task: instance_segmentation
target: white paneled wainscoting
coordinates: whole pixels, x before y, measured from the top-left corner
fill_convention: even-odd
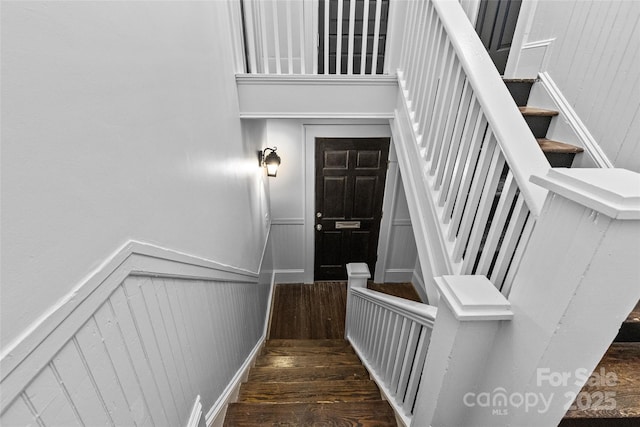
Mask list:
[[[271,286],[271,274],[261,275],[146,244],[129,242],[87,281],[54,308],[48,316],[2,355],[2,410],[0,424],[4,426],[100,425],[133,426],[197,426],[206,420],[207,425],[223,419],[225,406],[246,369],[259,350],[265,337]]]

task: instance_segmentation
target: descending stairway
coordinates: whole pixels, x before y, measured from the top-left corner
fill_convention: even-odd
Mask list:
[[[504,81],[518,107],[546,157],[552,167],[571,167],[574,158],[577,153],[583,152],[582,148],[569,144],[553,140],[546,138],[547,132],[553,118],[559,115],[558,111],[544,109],[528,106],[529,96],[532,86],[536,80],[530,79],[505,79]]]
[[[273,339],[268,341],[249,374],[247,382],[241,385],[237,402],[229,405],[224,426],[253,426],[276,425],[306,426],[314,425],[367,426],[397,426],[395,415],[389,404],[381,398],[380,392],[348,342],[340,339],[295,340]]]
[[[591,378],[583,388],[560,424],[561,427],[623,427],[640,426],[640,302],[628,317],[621,327],[619,334],[600,362]]]

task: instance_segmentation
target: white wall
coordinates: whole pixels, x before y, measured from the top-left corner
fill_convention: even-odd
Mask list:
[[[637,22],[640,17],[640,3],[635,1],[614,0],[610,1],[588,0],[574,0],[552,1],[540,0],[523,4],[515,41],[516,50],[511,53],[507,70],[508,75],[518,77],[536,76],[538,72],[546,72],[551,86],[555,85],[610,162],[616,167],[640,171],[640,114],[638,108],[638,96],[640,92],[640,54],[640,27]],[[560,128],[556,131],[560,135],[568,133]]]
[[[257,273],[265,242],[268,217],[267,182],[257,165],[256,150],[262,147],[265,136],[264,122],[252,122],[243,135],[238,113],[228,15],[225,2],[2,2],[2,241],[1,311],[3,352],[58,301],[74,289],[129,239],[136,239]]]
[[[311,282],[313,275],[313,187],[313,161],[314,157],[313,142],[316,136],[336,137],[371,136],[390,136],[387,121],[365,120],[343,120],[271,119],[267,122],[268,146],[277,146],[283,161],[276,178],[270,179],[270,197],[273,226],[271,231],[274,247],[274,269],[279,271],[278,282]],[[384,262],[378,261],[388,273],[388,281],[410,280],[415,262],[415,245],[412,235],[402,185],[398,185],[388,176],[385,198],[390,194],[398,194],[392,198],[398,202],[388,204],[392,217],[389,233],[380,232],[381,245],[386,245],[387,256]],[[397,165],[395,158],[390,158],[392,165]]]

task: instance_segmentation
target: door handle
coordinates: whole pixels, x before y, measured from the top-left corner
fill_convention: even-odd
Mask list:
[[[317,224],[315,227],[317,231],[321,231],[322,229],[322,224]]]

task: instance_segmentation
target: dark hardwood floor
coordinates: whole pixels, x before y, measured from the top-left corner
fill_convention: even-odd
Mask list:
[[[344,339],[346,300],[346,282],[317,282],[311,285],[299,284],[276,284],[270,330],[268,339]],[[389,284],[377,284],[369,283],[368,288],[381,292],[416,301],[421,301],[411,283]]]
[[[269,339],[344,339],[346,302],[346,282],[317,282],[311,285],[299,284],[276,284],[269,336]]]
[[[385,283],[381,284],[373,283],[369,283],[368,288],[376,291],[418,302],[423,302],[415,289],[411,283]]]

